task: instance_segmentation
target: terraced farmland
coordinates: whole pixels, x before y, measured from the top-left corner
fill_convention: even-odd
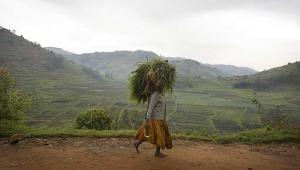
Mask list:
[[[65,59],[62,57],[42,48],[36,44],[30,42],[21,37],[15,35],[6,30],[2,29],[0,32],[0,66],[4,67],[9,70],[16,79],[18,87],[24,90],[24,92],[32,97],[32,107],[28,112],[26,120],[27,124],[33,126],[57,127],[61,128],[71,126],[74,119],[78,113],[94,106],[99,106],[111,108],[114,114],[125,109],[129,111],[138,111],[143,116],[146,108],[146,104],[140,105],[128,101],[128,88],[126,80],[119,81],[107,79],[90,70]],[[191,130],[222,134],[227,133],[231,133],[259,127],[259,115],[256,114],[256,109],[250,100],[255,96],[253,90],[245,89],[236,89],[232,88],[233,84],[237,81],[233,78],[215,78],[205,79],[197,77],[191,77],[179,75],[177,83],[174,90],[174,95],[167,95],[167,119],[172,131]],[[300,125],[300,90],[296,87],[289,86],[267,91],[260,91],[256,92],[256,98],[268,108],[275,105],[280,105],[282,109],[290,118],[290,123],[296,125]]]
[[[232,133],[255,128],[261,127],[259,120],[259,116],[256,112],[256,107],[251,103],[251,99],[255,96],[252,90],[242,89],[233,89],[232,86],[223,80],[218,80],[218,82],[214,81],[208,81],[205,83],[194,82],[194,87],[187,89],[175,89],[176,101],[176,108],[174,108],[175,112],[170,114],[168,120],[173,131],[179,131],[184,129],[189,130],[206,130],[210,133]],[[300,112],[299,108],[300,100],[299,96],[296,96],[297,92],[297,89],[281,89],[281,90],[269,92],[256,92],[256,98],[264,104],[266,108],[274,106],[275,104],[279,104],[281,109],[290,117],[290,123],[296,125],[300,125]]]

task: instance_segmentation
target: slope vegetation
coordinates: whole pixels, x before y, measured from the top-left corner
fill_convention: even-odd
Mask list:
[[[20,36],[14,34],[5,28],[0,29],[0,66],[9,70],[15,78],[18,86],[31,96],[33,101],[32,107],[28,114],[28,124],[35,125],[64,126],[72,120],[77,113],[90,105],[98,105],[104,98],[104,93],[118,93],[119,90],[114,90],[114,85],[101,76],[96,72],[92,70],[76,64],[52,52],[42,48],[37,44],[29,41]],[[103,89],[110,89],[113,91],[105,90]],[[109,101],[111,99],[104,99]]]
[[[293,62],[295,63],[290,63],[286,65],[261,72],[258,73],[250,76],[245,76],[240,78],[240,82],[236,83],[233,87],[240,88],[253,88],[258,90],[262,90],[271,89],[279,87],[293,87],[300,88],[300,62]]]

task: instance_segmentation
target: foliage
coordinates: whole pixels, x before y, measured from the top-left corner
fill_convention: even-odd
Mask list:
[[[234,142],[252,144],[262,143],[281,142],[300,142],[300,132],[299,128],[293,128],[277,129],[263,128],[261,129],[256,129],[242,132],[237,134],[225,136],[220,136],[215,138],[215,140],[219,143],[232,143]]]
[[[256,105],[257,109],[257,112],[260,116],[260,120],[263,125],[265,126],[269,126],[273,128],[283,128],[287,126],[288,126],[288,116],[281,111],[279,105],[275,105],[273,108],[267,109],[264,106],[264,105],[255,98],[251,101]]]
[[[115,118],[113,122],[113,127],[116,129],[136,129],[141,124],[141,120],[143,120],[143,114],[140,113],[136,110],[132,110],[128,111],[127,109],[123,109],[123,110],[119,112],[117,116]]]
[[[244,81],[237,83],[233,85],[233,88],[240,88],[242,89],[251,88],[255,90],[265,90],[270,88],[267,84],[266,86],[266,82],[265,84],[257,81],[253,83],[251,82],[242,82]]]
[[[75,124],[76,128],[82,129],[83,128],[99,130],[104,130],[111,129],[111,120],[110,113],[105,110],[104,110],[100,108],[96,109],[90,109],[78,115],[75,120]]]
[[[173,91],[173,85],[175,82],[175,77],[176,71],[175,66],[174,66],[170,64],[166,61],[161,59],[154,59],[150,61],[140,65],[136,70],[131,73],[131,77],[129,79],[130,98],[133,100],[137,101],[138,103],[142,103],[146,102],[154,91],[159,91],[163,93],[172,93]]]
[[[98,73],[100,72],[98,72],[86,67],[84,67],[81,69],[93,78],[97,80],[101,80],[102,78],[100,74]]]
[[[48,57],[46,58],[47,62],[44,63],[45,68],[48,70],[62,69],[64,66],[64,58],[63,58],[59,56],[54,55],[50,57]]]
[[[30,107],[30,99],[21,92],[20,90],[16,89],[16,85],[14,80],[13,78],[6,69],[2,68],[0,68],[0,120],[4,119],[13,120],[20,120],[24,116],[24,112]]]
[[[208,133],[204,131],[181,131],[176,133],[172,133],[173,139],[195,140],[206,141],[214,141],[218,143],[236,143],[257,144],[261,143],[284,142],[300,142],[300,129],[298,128],[272,129],[266,128],[258,129],[250,130],[235,134],[231,135],[221,135],[219,136],[206,134]],[[16,132],[21,133],[28,137],[101,137],[105,138],[112,137],[116,138],[117,137],[121,138],[123,137],[127,138],[131,138],[135,136],[136,130],[101,130],[103,131],[84,129],[75,129],[71,127],[63,128],[37,128],[19,127],[13,126],[7,131],[3,131],[2,124],[0,124],[0,132],[4,132],[4,136],[8,136]],[[11,133],[5,133],[9,131]],[[0,135],[3,136],[2,133]]]
[[[29,127],[28,127],[24,124],[20,122],[16,122],[15,120],[10,120],[2,119],[4,120],[0,120],[0,137],[4,137],[12,135],[17,133],[19,134],[23,134],[28,132],[29,131]]]
[[[101,137],[105,138],[114,137],[114,138],[119,137],[119,138],[124,137],[130,138],[133,137],[136,131],[130,130],[104,130],[98,131],[100,130],[80,129],[75,129],[71,127],[67,127],[65,128],[33,128],[26,131],[27,134],[25,135],[32,137]]]

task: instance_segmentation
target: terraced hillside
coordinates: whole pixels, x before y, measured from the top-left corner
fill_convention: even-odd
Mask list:
[[[218,64],[214,65],[208,64],[207,65],[222,71],[223,72],[229,75],[235,76],[239,76],[250,75],[257,73],[257,71],[251,68],[247,67],[239,67],[231,65]]]
[[[85,68],[65,59],[61,56],[57,55],[52,52],[42,48],[37,44],[28,41],[22,37],[16,35],[5,29],[0,29],[0,66],[6,68],[12,73],[16,80],[18,86],[31,96],[33,100],[32,108],[28,114],[28,124],[33,125],[40,125],[60,127],[65,126],[73,119],[78,112],[89,107],[91,105],[95,105],[112,102],[117,98],[127,98],[122,95],[127,94],[119,88],[123,85],[117,82],[111,82],[100,76],[95,72],[89,69]]]
[[[233,82],[224,79],[209,81],[198,80],[194,79],[192,87],[188,88],[175,89],[176,103],[171,105],[177,107],[171,111],[170,111],[168,116],[170,124],[173,130],[180,130],[185,129],[199,131],[206,131],[210,133],[231,133],[256,128],[261,126],[259,122],[259,116],[256,112],[256,109],[251,102],[254,96],[254,91],[250,89],[236,89],[232,88]],[[281,110],[288,115],[290,123],[294,125],[300,125],[300,102],[299,91],[295,88],[287,88],[289,89],[284,89],[268,91],[262,91],[256,92],[256,98],[265,105],[266,108],[274,107],[274,105],[280,105]]]
[[[127,80],[127,75],[121,80],[112,79],[101,76],[96,72],[91,69],[87,68],[65,59],[61,56],[43,48],[36,44],[28,41],[21,37],[16,35],[5,29],[0,29],[0,65],[6,68],[15,76],[18,86],[33,98],[33,103],[32,108],[28,114],[27,123],[33,126],[60,127],[70,126],[77,113],[90,107],[98,105],[108,107],[112,107],[113,112],[116,113],[124,109],[129,111],[138,110],[141,114],[141,121],[145,110],[146,105],[137,105],[128,101]],[[223,74],[213,68],[201,67],[201,64],[190,60],[174,61],[169,62],[176,62],[178,71],[179,72],[175,86],[175,94],[167,96],[167,118],[172,131],[179,131],[184,130],[208,133],[231,133],[249,129],[255,128],[260,126],[256,112],[256,108],[250,103],[253,96],[253,89],[244,89],[232,88],[232,86],[241,79],[231,77],[221,78],[216,75]],[[290,123],[296,125],[300,125],[300,92],[294,85],[287,88],[282,88],[256,92],[256,98],[266,105],[271,107],[275,104],[279,105],[290,118]],[[102,65],[111,69],[117,69],[117,65]],[[146,57],[141,57],[144,61]],[[129,70],[134,68],[125,68]]]

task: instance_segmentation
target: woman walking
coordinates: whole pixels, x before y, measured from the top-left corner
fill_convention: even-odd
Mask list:
[[[137,70],[133,72],[133,75],[130,80],[131,92],[131,97],[135,99],[139,102],[148,101],[148,106],[145,118],[145,120],[142,125],[139,129],[135,137],[134,145],[137,152],[139,152],[139,147],[141,143],[147,141],[156,146],[154,156],[159,157],[165,157],[165,154],[161,153],[161,149],[172,149],[172,141],[171,137],[166,121],[166,102],[164,98],[164,93],[168,92],[172,92],[172,87],[174,83],[175,77],[175,67],[171,65],[166,61],[157,59],[146,63],[140,66]],[[139,81],[139,79],[143,79]],[[139,82],[140,84],[136,83]]]
[[[161,154],[161,149],[166,149],[164,148],[171,149],[172,147],[172,141],[165,118],[166,118],[166,103],[163,96],[161,92],[155,91],[151,96],[150,102],[149,105],[147,112],[146,119],[142,125],[139,129],[135,137],[136,140],[134,144],[137,151],[138,152],[139,152],[138,148],[141,143],[145,141],[148,141],[153,144],[156,145],[156,150],[154,155],[158,157],[162,157],[167,156],[162,153]]]

